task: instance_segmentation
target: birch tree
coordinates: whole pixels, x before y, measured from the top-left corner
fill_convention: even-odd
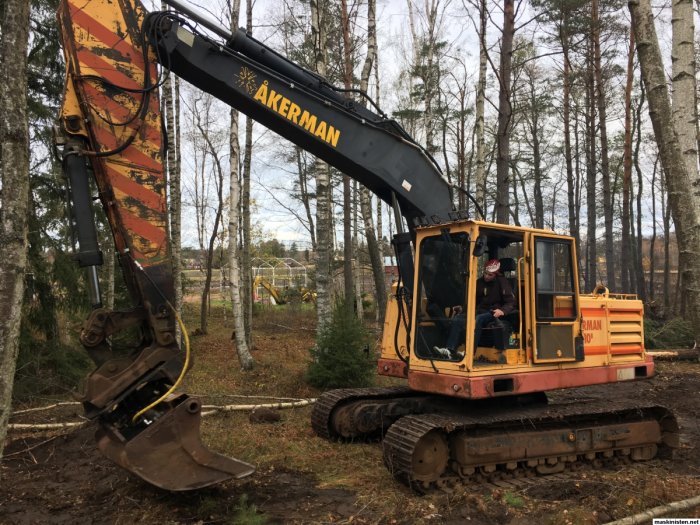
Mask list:
[[[347,174],[343,174],[343,206],[344,260],[343,266],[345,307],[353,311],[354,301],[353,297],[355,285],[353,275],[353,242],[351,226],[351,187],[350,178]],[[350,15],[348,11],[347,0],[341,0],[341,27],[343,42],[343,76],[344,88],[348,90],[352,89],[353,71],[353,64],[350,28]]]
[[[0,122],[0,243],[3,248],[3,256],[0,262],[0,457],[3,451],[11,407],[12,392],[18,351],[22,301],[24,289],[24,273],[27,257],[27,217],[29,201],[29,134],[27,118],[27,53],[29,29],[29,0],[3,0],[0,16],[0,69],[4,79],[13,79],[0,83],[0,105],[5,113]]]
[[[166,154],[166,168],[169,192],[168,206],[169,220],[169,241],[171,249],[172,259],[173,282],[175,291],[175,302],[174,306],[177,312],[181,313],[183,297],[182,284],[181,231],[181,180],[180,147],[181,143],[180,124],[180,102],[179,79],[173,75],[169,75],[165,80],[162,89],[162,104],[164,109],[163,113],[166,123],[167,142],[168,146]],[[161,8],[166,9],[166,5],[163,2]]]
[[[245,313],[241,295],[242,288],[241,283],[240,260],[238,245],[238,236],[240,221],[240,208],[241,186],[239,178],[240,154],[239,131],[239,112],[231,107],[230,116],[229,145],[230,149],[229,166],[229,197],[228,206],[229,210],[228,233],[228,253],[229,281],[233,315],[235,345],[239,362],[243,370],[249,370],[253,368],[254,362],[247,343],[245,327]],[[240,0],[234,0],[230,6],[230,25],[232,33],[237,29],[240,9]]]
[[[683,147],[680,143],[676,119],[668,117],[672,114],[664,68],[649,0],[631,0],[628,5],[632,17],[638,56],[648,99],[649,111],[665,176],[671,213],[674,221],[679,248],[679,273],[683,282],[688,315],[693,326],[696,340],[700,340],[700,179],[697,168],[689,169]],[[674,84],[674,97],[684,97],[684,90]],[[683,49],[675,48],[672,52],[677,56],[683,56]],[[679,79],[688,73],[679,74],[680,64],[674,77]],[[673,30],[681,30],[677,25]],[[693,92],[690,100],[694,100]],[[678,36],[681,41],[685,38]]]
[[[316,274],[318,327],[322,328],[330,319],[331,309],[331,266],[332,244],[332,226],[330,184],[330,170],[328,165],[320,159],[316,159],[314,169],[316,180],[317,203],[316,208]],[[314,47],[314,65],[317,73],[324,77],[326,76],[328,19],[329,15],[326,0],[312,0],[311,5],[312,32]]]
[[[694,47],[694,20],[692,0],[673,0],[672,5],[672,115],[682,155],[690,178],[694,180],[698,178],[697,120],[696,91],[696,69]]]
[[[241,216],[240,223],[241,243],[240,248],[242,301],[244,314],[244,324],[246,341],[249,348],[252,347],[253,340],[252,335],[252,277],[251,234],[251,184],[253,140],[253,130],[254,122],[252,118],[246,118],[243,168],[241,176]],[[246,0],[246,31],[252,35],[253,25],[253,0]]]

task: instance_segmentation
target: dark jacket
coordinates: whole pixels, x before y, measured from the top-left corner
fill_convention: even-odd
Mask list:
[[[477,300],[476,311],[477,314],[485,313],[497,308],[501,309],[506,315],[515,309],[515,298],[511,287],[508,281],[503,275],[497,274],[495,279],[486,283],[482,277],[477,280],[476,289],[476,296]]]

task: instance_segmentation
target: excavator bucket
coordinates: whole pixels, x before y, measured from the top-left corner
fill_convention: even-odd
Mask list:
[[[103,454],[117,464],[148,482],[160,488],[172,491],[182,491],[198,489],[233,478],[242,478],[253,473],[256,469],[250,464],[212,452],[203,445],[200,438],[201,404],[196,398],[189,398],[163,413],[152,423],[136,435],[128,439],[111,425],[101,424],[96,436],[99,448]]]

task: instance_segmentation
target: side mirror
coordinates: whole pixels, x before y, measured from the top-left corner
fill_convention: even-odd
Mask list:
[[[487,237],[484,235],[479,235],[474,243],[472,254],[475,257],[480,257],[485,251],[487,247]]]

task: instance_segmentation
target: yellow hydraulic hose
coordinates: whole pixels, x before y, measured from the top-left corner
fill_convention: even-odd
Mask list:
[[[146,412],[160,403],[174,391],[180,384],[186,373],[189,366],[190,356],[190,343],[186,327],[174,307],[168,301],[167,303],[169,308],[173,311],[184,338],[185,354],[185,361],[183,367],[179,376],[173,385],[168,390],[168,391],[159,398],[137,412],[132,418],[132,423],[136,423],[137,419]]]

